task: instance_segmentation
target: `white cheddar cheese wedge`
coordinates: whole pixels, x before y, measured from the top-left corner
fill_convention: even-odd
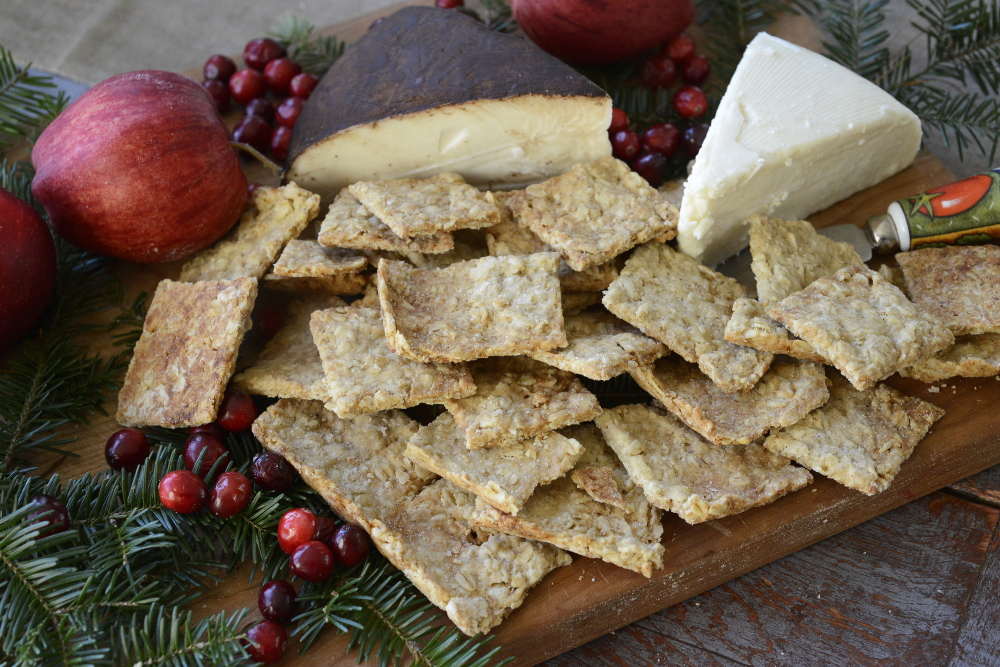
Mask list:
[[[785,219],[801,219],[900,171],[913,161],[921,141],[921,125],[916,115],[877,86],[823,56],[762,32],[750,43],[723,98],[685,186],[680,212],[678,239],[680,250],[712,267],[748,245],[748,218],[757,213]]]

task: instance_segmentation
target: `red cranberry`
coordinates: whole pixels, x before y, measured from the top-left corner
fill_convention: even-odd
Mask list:
[[[228,460],[228,451],[222,440],[207,433],[197,433],[189,436],[185,444],[183,455],[185,466],[188,470],[199,476],[205,476],[218,461],[224,457]],[[201,465],[195,469],[199,457],[201,457]],[[223,462],[220,468],[224,468],[226,461]]]
[[[687,60],[683,65],[681,69],[681,74],[684,81],[689,84],[699,86],[707,80],[710,74],[710,60],[705,56],[697,53]]]
[[[280,57],[268,62],[263,71],[269,90],[278,95],[288,95],[290,90],[290,85],[293,78],[301,72],[301,66],[290,59],[286,57]]]
[[[446,9],[452,9],[464,6],[464,0],[435,0],[436,7]]]
[[[226,83],[236,71],[236,66],[233,60],[226,56],[221,54],[217,54],[210,57],[206,62],[204,66],[204,79],[207,81],[217,80]]]
[[[300,546],[314,539],[316,533],[317,523],[316,516],[308,509],[296,508],[287,511],[280,520],[277,529],[277,536],[280,548],[287,554],[291,554]]]
[[[282,101],[278,106],[275,113],[275,117],[278,124],[289,127],[293,127],[297,121],[304,104],[302,99],[295,97],[291,97]]]
[[[260,97],[252,100],[246,104],[245,109],[246,115],[251,115],[260,117],[270,124],[274,121],[275,113],[275,108],[271,101],[264,97]]]
[[[704,92],[699,88],[695,86],[684,86],[676,91],[673,98],[673,105],[678,114],[688,119],[702,116],[708,111],[708,99]]]
[[[642,70],[641,77],[646,84],[653,88],[659,87],[668,88],[673,85],[676,79],[676,66],[672,60],[665,56],[655,56],[646,61]]]
[[[249,115],[239,121],[233,131],[233,139],[236,141],[246,143],[260,151],[265,151],[269,148],[272,133],[272,129],[268,122],[258,116]]]
[[[364,560],[368,553],[370,544],[368,536],[360,527],[350,524],[342,524],[335,532],[331,540],[327,542],[331,549],[337,562],[346,567],[352,567]]]
[[[303,72],[292,78],[290,85],[289,91],[293,97],[303,99],[308,99],[319,82],[319,78],[311,73]]]
[[[330,542],[337,528],[336,522],[332,518],[324,516],[316,516],[316,527],[314,535],[312,539],[323,542],[329,546],[333,551],[333,547]]]
[[[196,512],[206,505],[208,498],[208,489],[202,478],[187,470],[178,470],[167,473],[161,480],[158,487],[160,500],[165,507],[178,513],[187,514]]]
[[[64,503],[56,497],[45,494],[40,494],[31,498],[29,504],[34,508],[25,519],[27,524],[39,523],[45,526],[38,532],[38,537],[45,537],[66,531],[70,526],[70,516]]]
[[[668,161],[666,157],[661,154],[656,152],[652,152],[638,158],[632,165],[633,170],[645,179],[654,188],[662,184],[667,172],[668,166]]]
[[[125,428],[116,432],[108,439],[105,449],[105,458],[109,467],[117,471],[133,472],[148,458],[150,451],[150,444],[146,436],[143,432],[133,428]]]
[[[292,132],[291,128],[284,126],[278,126],[274,131],[271,138],[271,142],[270,146],[272,155],[278,162],[283,162],[286,158]]]
[[[243,511],[249,503],[252,489],[251,484],[247,477],[239,472],[229,471],[221,474],[214,485],[209,503],[209,508],[212,513],[221,518],[229,518]]]
[[[224,82],[220,80],[207,80],[202,85],[212,98],[219,113],[225,113],[230,104],[230,93],[228,85]]]
[[[246,104],[255,98],[261,97],[266,94],[266,82],[262,74],[252,69],[244,69],[236,72],[229,80],[228,85],[232,98],[242,105]]]
[[[296,480],[296,473],[293,467],[282,457],[271,452],[264,452],[255,456],[251,466],[251,472],[254,482],[259,486],[270,491],[285,492],[293,486]]]
[[[629,118],[625,111],[616,107],[612,109],[612,116],[609,128],[609,133],[613,135],[618,132],[628,130]]]
[[[631,131],[620,131],[611,136],[611,142],[613,154],[616,158],[625,161],[629,161],[638,154],[641,147],[641,143],[637,134]]]
[[[257,415],[257,410],[252,398],[245,392],[234,389],[228,389],[225,393],[220,406],[217,419],[218,423],[229,432],[241,432],[250,428]]]
[[[258,38],[250,41],[245,45],[243,56],[244,62],[251,68],[255,70],[262,71],[269,62],[286,55],[285,49],[274,40],[267,38]]]
[[[667,56],[672,60],[679,63],[684,62],[694,54],[695,48],[695,43],[693,38],[686,33],[683,33],[667,42],[662,51],[663,54]]]
[[[311,540],[297,547],[290,557],[290,568],[292,573],[299,577],[308,581],[317,582],[327,579],[332,573],[335,567],[334,557],[329,547],[325,544],[315,540]]]
[[[253,327],[254,331],[259,338],[264,341],[268,341],[274,337],[283,324],[283,319],[281,313],[278,309],[266,307],[268,308],[262,308],[255,318]]]
[[[708,133],[709,125],[702,123],[694,123],[684,131],[682,140],[685,150],[693,157],[697,156]]]
[[[269,664],[276,662],[282,657],[287,647],[287,632],[281,624],[273,620],[264,620],[247,629],[247,636],[244,642],[248,653],[252,659],[262,663]]]
[[[268,620],[283,622],[289,621],[294,611],[297,594],[294,588],[289,582],[282,580],[272,580],[263,584],[258,597],[258,607],[263,617]]]
[[[193,435],[199,433],[206,433],[215,437],[224,442],[228,435],[228,434],[216,421],[203,425],[191,427],[189,430],[189,435]]]
[[[659,153],[667,157],[671,157],[676,151],[680,144],[681,134],[680,130],[674,125],[669,123],[662,123],[649,127],[643,135],[643,145],[653,151]]]

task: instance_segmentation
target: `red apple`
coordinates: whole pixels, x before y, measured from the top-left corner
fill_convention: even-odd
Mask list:
[[[247,181],[229,139],[229,133],[211,97],[198,83],[174,73],[150,70],[124,73],[100,83],[78,99],[42,133],[31,154],[37,172],[31,190],[48,212],[53,229],[72,243],[85,250],[135,262],[163,262],[181,259],[207,246],[227,232],[241,216],[247,194]]]
[[[45,223],[39,215],[28,203],[0,188],[0,353],[21,338],[37,320],[45,308],[53,292],[56,281],[56,254],[52,237]]]
[[[694,0],[510,0],[510,7],[521,29],[544,50],[567,62],[584,65],[602,65],[632,57],[681,33],[693,21],[695,10]]]

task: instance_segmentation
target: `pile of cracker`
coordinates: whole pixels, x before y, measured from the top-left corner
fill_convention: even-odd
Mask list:
[[[693,524],[763,505],[812,482],[811,469],[868,494],[884,490],[942,410],[879,383],[896,371],[910,372],[963,355],[980,340],[954,342],[952,326],[919,302],[921,267],[904,275],[915,304],[887,277],[868,270],[848,248],[817,235],[807,223],[755,218],[751,234],[758,298],[752,301],[742,286],[671,248],[678,210],[623,163],[610,157],[577,165],[561,176],[516,192],[481,192],[454,175],[353,184],[339,194],[319,221],[320,199],[294,185],[259,189],[238,228],[186,264],[178,282],[165,280],[158,287],[120,396],[118,420],[128,426],[189,427],[213,421],[228,381],[251,393],[278,399],[257,419],[252,430],[265,447],[284,456],[344,519],[366,528],[376,546],[467,634],[483,633],[499,623],[549,571],[571,562],[569,552],[606,561],[648,576],[663,566],[662,513],[666,510]],[[259,286],[289,292],[284,325],[256,357],[237,360]],[[599,383],[627,373],[652,395],[653,402],[603,409],[578,376]],[[435,405],[429,424],[413,419],[418,405]]]

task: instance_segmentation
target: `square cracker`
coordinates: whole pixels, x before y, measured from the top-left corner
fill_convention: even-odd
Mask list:
[[[353,251],[341,248],[327,248],[314,241],[292,239],[285,247],[273,268],[274,274],[286,277],[321,277],[360,272],[366,267],[367,261],[365,257]]]
[[[628,260],[618,279],[606,290],[603,302],[608,310],[653,338],[661,342],[690,362],[695,363],[725,392],[748,391],[763,376],[773,359],[773,355],[729,342],[723,337],[736,299],[746,296],[744,288],[735,281],[664,245],[659,243],[640,246]]]
[[[607,446],[594,424],[586,424],[563,431],[583,444],[584,452],[572,474],[574,480],[579,472],[600,470],[608,476],[620,503],[617,507],[596,500],[566,476],[540,488],[528,500],[516,517],[491,507],[482,507],[473,519],[475,524],[514,535],[551,544],[586,557],[595,558],[650,576],[654,570],[661,568],[664,548],[660,542],[663,533],[661,510],[649,504],[640,487],[631,481],[625,469]]]
[[[476,390],[471,396],[441,401],[452,415],[469,449],[504,447],[567,426],[591,420],[601,409],[596,397],[585,388],[573,374],[525,357],[486,359],[469,365]]]
[[[234,370],[239,346],[250,324],[250,313],[257,295],[257,280],[243,277],[231,280],[203,281],[192,284],[165,280],[159,283],[152,299],[119,395],[117,419],[124,426],[160,426],[170,428],[197,426],[214,421],[227,383]]]
[[[471,395],[476,390],[465,364],[421,363],[396,355],[387,346],[380,314],[376,309],[343,307],[314,312],[311,316],[311,330],[322,361],[329,399],[327,406],[343,418],[394,408],[410,407],[422,403],[436,403],[445,399]]]
[[[645,405],[623,405],[603,412],[595,421],[634,481],[641,486],[652,504],[677,514],[688,523],[693,524],[738,513],[750,508],[769,503],[786,494],[810,484],[812,477],[807,470],[791,465],[789,459],[772,453],[755,443],[737,447],[719,447],[707,441],[667,412]]]
[[[765,448],[795,461],[844,485],[870,495],[886,490],[903,463],[936,420],[943,416],[944,410],[917,398],[907,396],[881,383],[869,391],[858,391],[841,376],[832,377],[831,397],[828,403],[799,422],[768,437],[763,444]]]
[[[632,370],[631,374],[638,384],[694,430],[713,443],[719,445],[736,445],[754,442],[770,430],[793,424],[827,401],[829,396],[823,367],[818,363],[778,358],[754,389],[744,393],[728,394],[723,392],[694,366],[676,356],[659,360],[655,365]]]
[[[827,363],[825,358],[816,352],[810,344],[800,339],[795,338],[780,324],[767,315],[762,304],[755,299],[739,298],[734,303],[732,316],[726,326],[724,335],[726,340],[735,344],[749,347],[774,354],[783,354],[801,359]]]
[[[836,242],[819,234],[809,221],[799,220],[789,221],[753,215],[749,220],[750,247],[752,256],[751,266],[756,280],[759,301],[766,307],[772,306],[791,294],[800,291],[819,278],[830,275],[847,266],[862,264],[862,259],[849,243]]]
[[[555,253],[538,253],[526,256],[489,257],[457,263],[442,269],[419,269],[402,262],[380,261],[378,269],[378,289],[389,347],[396,353],[418,361],[464,361],[493,356],[509,356],[566,346],[566,340],[557,275],[558,257]]]
[[[320,197],[299,187],[293,182],[279,188],[259,187],[252,196],[253,207],[244,214],[237,226],[218,242],[193,256],[181,269],[180,280],[186,282],[232,279],[238,277],[261,278],[278,257],[283,247],[292,239],[296,238],[319,213]]]
[[[571,292],[562,294],[562,309],[565,317],[579,314],[594,305],[600,304],[603,297],[602,292]]]
[[[444,268],[458,262],[481,258],[490,255],[485,234],[480,230],[457,230],[454,234],[454,247],[446,252],[435,254],[428,254],[406,251],[402,252],[400,259],[404,259],[418,268],[431,269]],[[385,259],[393,259],[391,256]]]
[[[427,426],[423,427],[409,442],[404,453],[409,459],[483,499],[491,505],[507,513],[516,514],[538,485],[547,483],[563,475],[572,468],[582,453],[582,446],[576,441],[552,431],[505,447],[470,450],[465,446],[465,438],[450,414],[444,413]]]
[[[897,254],[896,259],[903,272],[911,298],[919,307],[937,318],[956,335],[1000,332],[1000,258],[1000,247],[993,245],[951,246],[916,250]]]
[[[345,305],[343,301],[334,296],[301,297],[289,305],[285,324],[265,346],[256,362],[233,379],[234,385],[249,393],[274,397],[325,400],[329,400],[325,377],[319,352],[314,342],[310,328],[310,319],[312,312]]]
[[[425,235],[416,235],[404,238],[397,235],[374,214],[370,211],[345,189],[338,194],[322,223],[317,240],[322,246],[402,252],[406,251],[424,253],[441,253],[453,249],[453,236],[443,231]]]
[[[608,380],[632,369],[649,364],[670,352],[665,345],[644,335],[633,327],[605,312],[590,311],[566,316],[564,322],[568,342],[566,347],[556,350],[533,352],[528,355],[546,364],[599,381]]]
[[[292,277],[268,273],[261,281],[262,286],[272,290],[314,294],[341,295],[350,295],[362,293],[366,285],[366,277],[358,273],[349,273],[324,276],[314,276]]]
[[[526,188],[509,199],[507,203],[519,223],[529,229],[545,243],[559,251],[572,269],[579,271],[602,264],[635,246],[661,236],[672,239],[676,234],[678,211],[624,163],[608,155],[596,160],[575,165],[565,174]]]
[[[865,390],[899,370],[954,343],[953,334],[934,317],[917,308],[901,291],[875,272],[862,265],[844,268],[833,275],[818,279],[805,289],[790,296],[768,309],[768,315],[780,322],[794,334],[811,344],[813,348],[846,376],[857,389]]]
[[[347,188],[366,208],[377,216],[396,234],[403,237],[464,229],[488,227],[500,222],[500,212],[491,193],[483,193],[473,186],[466,183],[460,175],[452,173],[442,173],[427,179],[399,179],[376,182],[357,182]]]
[[[961,336],[957,338],[955,344],[929,357],[922,359],[911,366],[901,369],[900,375],[917,379],[924,382],[933,382],[953,377],[986,377],[1000,374],[1000,333],[987,333],[977,335]]]

